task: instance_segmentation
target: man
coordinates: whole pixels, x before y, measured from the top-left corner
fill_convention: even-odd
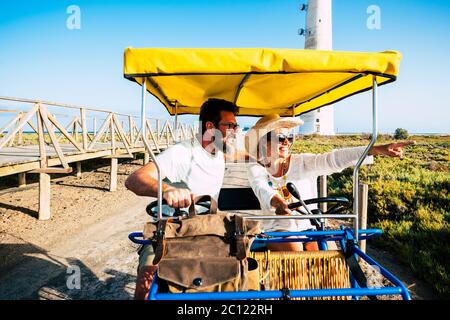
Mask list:
[[[167,178],[171,183],[180,182],[184,183],[187,187],[178,187],[170,183],[163,182],[163,197],[169,206],[176,208],[188,208],[196,196],[210,195],[217,201],[223,180],[225,168],[225,157],[224,150],[228,140],[238,127],[235,116],[238,112],[238,107],[233,103],[220,99],[209,99],[202,105],[199,118],[201,125],[201,133],[196,137],[176,144],[170,147],[156,157],[161,170],[162,179]],[[129,176],[125,182],[125,186],[139,196],[157,197],[158,176],[155,164],[151,162]],[[152,263],[154,255],[151,246],[147,245],[141,249],[135,295],[135,299],[145,299],[149,289],[156,267]]]

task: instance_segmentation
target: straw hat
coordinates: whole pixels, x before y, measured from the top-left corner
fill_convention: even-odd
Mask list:
[[[300,119],[293,117],[281,117],[277,114],[270,114],[266,115],[257,121],[255,125],[249,130],[245,136],[245,147],[248,153],[252,156],[256,158],[257,156],[258,144],[261,138],[265,136],[269,132],[274,130],[278,128],[286,128],[290,129],[302,125],[304,122]]]

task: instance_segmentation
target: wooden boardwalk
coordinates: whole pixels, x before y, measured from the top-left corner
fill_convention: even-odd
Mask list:
[[[40,168],[40,153],[39,146],[35,145],[30,145],[26,146],[17,146],[0,149],[0,177],[14,174],[26,172]],[[73,146],[66,144],[61,144],[61,149],[65,157],[67,163],[71,163],[98,158],[113,156],[114,154],[112,150],[108,144],[100,144],[95,147],[95,149],[89,152],[80,152]],[[49,167],[61,166],[61,163],[56,152],[52,146],[46,145],[47,162]],[[144,153],[144,146],[136,146],[131,149],[132,153]],[[127,155],[126,151],[124,147],[119,146],[114,155]]]
[[[72,168],[69,163],[76,163],[77,176],[81,176],[81,162],[98,158],[111,158],[110,191],[115,191],[117,187],[117,176],[118,158],[134,158],[137,153],[144,153],[144,164],[149,162],[149,151],[144,146],[142,133],[136,125],[137,117],[127,114],[122,114],[109,111],[57,103],[5,97],[0,97],[0,102],[17,103],[22,105],[16,110],[0,109],[1,115],[7,115],[5,124],[0,122],[0,177],[18,174],[19,187],[26,185],[26,173],[39,173],[39,219],[46,220],[50,218],[50,174],[61,173],[72,173]],[[198,129],[194,126],[165,120],[147,118],[145,122],[147,138],[150,142],[151,152],[157,154],[175,142],[193,137]],[[97,131],[97,120],[99,125]]]

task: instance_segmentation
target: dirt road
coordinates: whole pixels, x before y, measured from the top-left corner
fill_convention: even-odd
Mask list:
[[[108,180],[108,169],[107,162],[96,163],[79,179],[73,176],[67,176],[52,184],[52,218],[48,221],[37,221],[37,186],[0,196],[0,299],[132,299],[135,285],[137,261],[136,247],[126,237],[131,232],[141,230],[144,223],[149,218],[144,212],[145,205],[152,199],[138,197],[125,189],[123,183],[127,175],[141,166],[142,160],[137,160],[119,166],[118,192],[107,192]],[[370,249],[370,253],[411,288],[415,299],[431,299],[435,297],[426,285],[414,278],[408,270],[399,266],[388,253]]]
[[[82,179],[69,176],[52,185],[52,218],[48,221],[37,221],[37,187],[11,194],[5,194],[0,197],[0,238],[1,242],[0,251],[1,260],[0,269],[0,299],[129,299],[133,298],[137,261],[136,247],[126,238],[129,232],[141,230],[148,216],[143,211],[150,199],[138,197],[125,189],[122,183],[128,174],[140,167],[142,160],[129,164],[119,165],[119,187],[117,192],[112,193],[107,190],[108,182],[108,166],[101,167],[106,163],[98,163],[92,171],[84,173]],[[70,275],[74,275],[80,270],[80,283],[79,290],[76,280],[70,281]]]

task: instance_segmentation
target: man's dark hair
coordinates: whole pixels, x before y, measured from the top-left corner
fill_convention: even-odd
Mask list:
[[[214,98],[210,98],[202,104],[200,112],[199,119],[202,124],[202,135],[206,130],[206,122],[211,121],[217,129],[221,118],[221,111],[227,111],[231,112],[235,115],[238,115],[239,108],[233,103],[229,101],[221,99]]]

